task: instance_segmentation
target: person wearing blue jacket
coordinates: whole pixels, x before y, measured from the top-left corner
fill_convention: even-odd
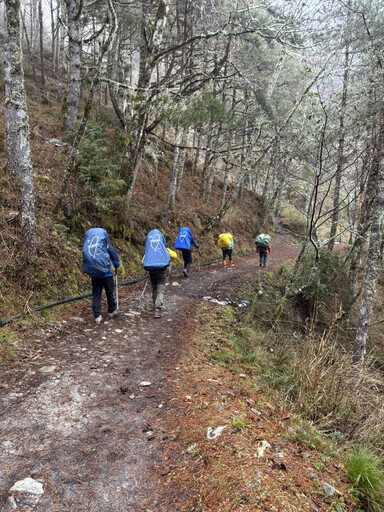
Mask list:
[[[184,263],[183,273],[186,278],[188,277],[190,268],[192,263],[192,256],[191,243],[198,249],[199,245],[194,239],[191,232],[190,228],[186,227],[183,227],[179,229],[178,237],[176,243],[174,244],[174,248],[181,251]]]
[[[86,231],[83,249],[83,271],[91,277],[92,285],[93,307],[93,313],[96,324],[100,324],[102,320],[101,311],[101,300],[102,290],[105,289],[108,307],[108,317],[112,318],[118,314],[118,311],[114,295],[114,290],[113,269],[117,269],[120,265],[119,258],[115,250],[110,243],[106,230],[99,228],[93,228]]]
[[[165,273],[170,263],[171,259],[169,251],[166,247],[166,242],[163,234],[158,229],[154,229],[147,234],[146,238],[143,262],[144,269],[148,271],[152,289],[152,297],[155,310],[155,318],[162,318],[163,299],[166,283],[166,277]]]

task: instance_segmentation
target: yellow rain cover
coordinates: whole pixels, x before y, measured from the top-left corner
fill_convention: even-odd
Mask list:
[[[223,248],[229,248],[231,245],[231,241],[233,237],[230,233],[224,233],[219,235],[219,238],[217,243],[218,247]]]

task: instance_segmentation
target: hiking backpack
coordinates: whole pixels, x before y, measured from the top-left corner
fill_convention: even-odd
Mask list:
[[[270,245],[271,237],[267,234],[260,234],[256,237],[255,242],[255,244],[258,249],[266,250],[268,249]]]
[[[190,250],[191,246],[192,234],[190,229],[186,227],[183,227],[179,229],[178,237],[173,247],[177,250],[181,250],[185,249]]]
[[[83,248],[83,272],[87,274],[91,277],[98,277],[111,272],[112,262],[108,251],[109,243],[109,238],[106,230],[99,228],[92,228],[86,231]]]
[[[217,244],[219,248],[230,248],[231,246],[231,241],[233,237],[230,233],[224,233],[219,235],[219,240],[218,238]]]
[[[144,255],[143,262],[144,269],[148,271],[165,270],[169,266],[170,262],[170,257],[168,251],[166,247],[165,239],[162,233],[159,230],[155,229],[148,233],[145,244],[145,251]]]

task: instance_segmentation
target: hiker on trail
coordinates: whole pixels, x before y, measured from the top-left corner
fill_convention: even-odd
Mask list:
[[[108,307],[108,317],[112,318],[118,314],[118,310],[114,295],[114,291],[113,268],[116,269],[120,266],[119,258],[115,250],[110,243],[108,235],[105,229],[99,228],[92,228],[86,231],[83,249],[83,272],[87,274],[91,277],[92,285],[93,307],[93,314],[95,319],[95,323],[99,325],[102,321],[101,310],[101,297],[103,288],[105,289]]]
[[[256,253],[259,253],[260,257],[260,261],[259,266],[266,266],[267,259],[267,255],[271,252],[270,239],[271,239],[269,235],[267,234],[261,234],[256,237],[255,241],[256,249]]]
[[[223,269],[224,268],[226,268],[226,259],[228,256],[229,264],[229,268],[235,267],[232,261],[232,255],[234,243],[232,234],[228,232],[219,235],[219,238],[217,244],[222,250]]]
[[[164,292],[165,290],[166,278],[165,272],[170,263],[171,259],[176,258],[177,254],[173,251],[166,248],[166,244],[164,236],[157,228],[148,233],[145,244],[145,251],[143,261],[144,268],[149,272],[149,276],[152,288],[152,297],[155,310],[154,318],[159,318],[162,316],[163,298]]]
[[[183,227],[179,229],[178,237],[176,243],[174,244],[174,248],[181,251],[184,263],[184,267],[183,272],[185,278],[188,278],[189,272],[192,262],[192,255],[191,244],[193,244],[195,248],[199,248],[199,244],[195,241],[192,235],[190,228],[186,227]]]

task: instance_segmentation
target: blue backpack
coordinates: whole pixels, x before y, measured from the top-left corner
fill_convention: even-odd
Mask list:
[[[165,270],[169,266],[170,262],[170,257],[168,251],[166,247],[165,239],[162,233],[159,230],[155,229],[148,233],[145,244],[145,252],[143,261],[143,265],[146,271],[150,271]]]
[[[110,255],[108,250],[109,244],[109,238],[106,230],[99,228],[93,228],[86,231],[83,249],[83,272],[87,274],[91,277],[98,277],[111,272],[111,264],[112,266]]]
[[[187,227],[183,227],[179,229],[178,237],[176,242],[173,247],[177,250],[181,250],[185,249],[190,250],[191,246],[192,235],[191,230]]]

